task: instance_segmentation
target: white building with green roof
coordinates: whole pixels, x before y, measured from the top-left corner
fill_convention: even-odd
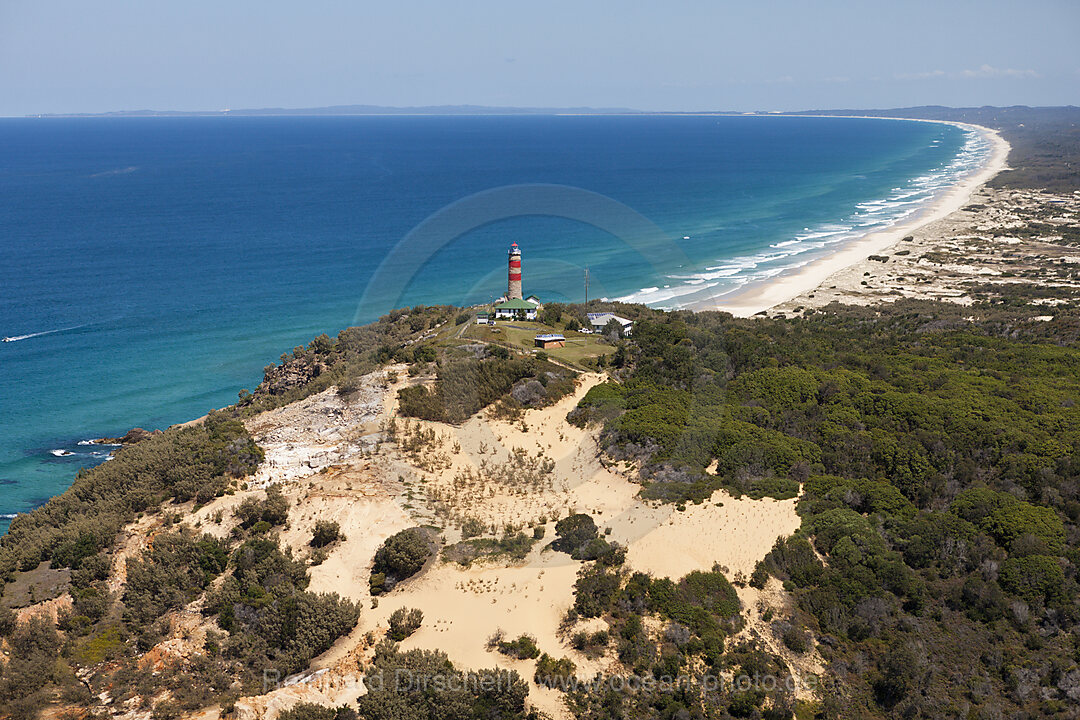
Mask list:
[[[536,320],[539,305],[520,299],[511,299],[495,304],[493,313],[495,318],[502,319]]]

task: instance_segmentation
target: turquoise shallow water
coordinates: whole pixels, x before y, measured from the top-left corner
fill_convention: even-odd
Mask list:
[[[102,462],[108,449],[78,444],[87,438],[121,434],[131,426],[164,427],[231,402],[240,388],[258,384],[262,367],[295,345],[409,303],[480,303],[504,291],[506,245],[517,240],[524,252],[524,290],[549,300],[581,300],[581,269],[590,266],[591,294],[674,307],[700,293],[723,293],[829,251],[829,247],[914,212],[934,194],[978,163],[986,149],[974,134],[941,124],[834,118],[628,116],[623,117],[125,118],[0,120],[0,335],[21,338],[0,346],[0,515],[25,512],[65,489],[78,467]],[[405,240],[411,250],[380,272],[380,263]]]

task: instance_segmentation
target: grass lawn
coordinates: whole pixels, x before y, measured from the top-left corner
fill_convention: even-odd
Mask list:
[[[613,352],[614,348],[610,345],[600,342],[599,336],[563,331],[538,322],[502,320],[494,327],[471,324],[461,337],[503,344],[525,352],[532,352],[539,350],[533,345],[536,334],[558,332],[567,338],[567,346],[560,348],[550,348],[544,351],[552,358],[574,366],[582,367],[584,360]]]

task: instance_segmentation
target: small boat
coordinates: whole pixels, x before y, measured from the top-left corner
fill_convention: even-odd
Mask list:
[[[3,337],[0,341],[5,342],[11,342],[15,341],[15,337]]]

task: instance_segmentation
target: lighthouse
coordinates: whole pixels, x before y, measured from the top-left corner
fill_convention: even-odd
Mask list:
[[[516,242],[511,245],[509,251],[507,300],[522,300],[521,263],[521,253]]]

